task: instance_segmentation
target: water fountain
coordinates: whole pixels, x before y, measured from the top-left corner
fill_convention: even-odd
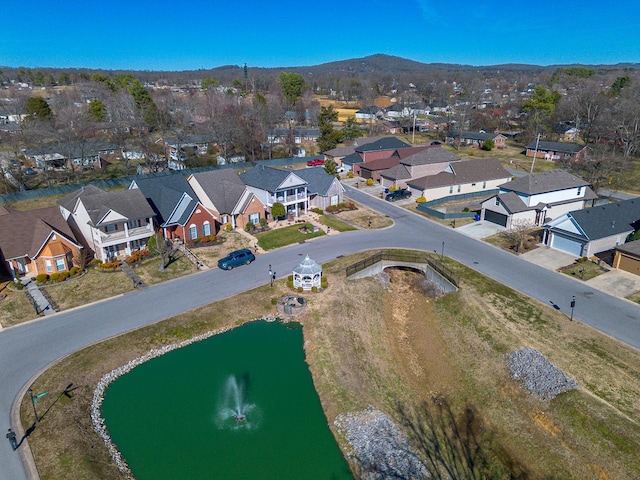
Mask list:
[[[248,423],[247,414],[256,406],[247,402],[245,397],[248,389],[248,380],[246,377],[238,379],[233,374],[227,377],[223,391],[223,396],[221,402],[221,406],[219,410],[219,419],[223,426],[229,426],[228,421],[232,419],[235,424],[243,424]]]

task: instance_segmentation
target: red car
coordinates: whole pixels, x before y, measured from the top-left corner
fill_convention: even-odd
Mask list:
[[[315,159],[307,161],[307,166],[313,167],[314,166],[320,166],[324,164],[324,160],[320,159]]]

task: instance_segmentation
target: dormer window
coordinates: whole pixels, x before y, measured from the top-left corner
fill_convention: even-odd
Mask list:
[[[495,206],[499,206],[500,205],[500,201],[498,197],[496,197],[495,200]]]
[[[580,194],[581,196],[582,187],[580,187],[582,186],[578,187],[577,192],[578,197]]]

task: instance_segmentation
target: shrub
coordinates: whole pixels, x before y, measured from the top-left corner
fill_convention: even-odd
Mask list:
[[[271,208],[271,214],[274,219],[277,219],[282,218],[286,216],[286,211],[285,207],[282,203],[278,202],[274,202]]]
[[[491,151],[495,146],[495,142],[491,139],[486,139],[483,143],[481,147],[481,149],[487,151]]]
[[[77,276],[79,273],[80,275],[81,270],[79,267],[75,266],[73,266],[69,271],[70,275],[73,276]]]
[[[208,242],[216,242],[217,238],[218,237],[214,234],[210,234],[207,238],[206,236]]]
[[[277,305],[278,299],[276,298],[271,298],[271,304],[273,305]]]
[[[55,272],[50,275],[49,278],[51,282],[58,282],[59,280],[60,274],[59,272]]]
[[[322,277],[321,280],[321,286],[322,288],[326,288],[328,285],[328,279],[326,277]]]
[[[260,226],[264,228],[267,224],[268,223],[266,218],[263,217],[259,219],[259,222]]]
[[[62,282],[66,280],[70,277],[70,273],[67,271],[61,271],[63,272],[59,272],[58,280],[56,281],[61,282]]]
[[[339,210],[338,206],[336,205],[331,205],[325,210],[329,213],[333,213]]]
[[[303,293],[303,289],[300,285],[298,288],[297,286],[297,292],[299,293]]]
[[[398,189],[397,185],[394,184],[389,187],[389,192],[393,192],[397,190]]]
[[[464,212],[468,212],[470,211],[469,208],[470,207],[464,207],[462,211]]]
[[[36,276],[36,282],[39,283],[44,283],[48,281],[49,277],[49,275],[45,273],[41,273]]]
[[[20,279],[17,280],[13,282],[15,283],[13,285],[15,289],[20,290],[24,289],[24,285],[22,283]]]
[[[253,222],[248,222],[245,226],[245,230],[246,232],[250,232],[254,230],[255,226]]]
[[[294,285],[293,284],[293,280],[288,280],[287,283],[287,287],[291,289],[292,289]]]
[[[427,201],[426,197],[424,195],[422,196],[421,196],[416,199],[416,203],[426,203]]]
[[[289,276],[288,274],[287,281],[293,281],[293,276],[291,273]]]
[[[318,292],[318,288],[317,286],[313,286],[311,290],[313,293],[317,293]]]
[[[578,259],[575,261],[578,263],[583,263],[588,262],[588,257],[582,257]]]
[[[354,174],[351,170],[347,172],[347,177],[350,179],[354,178]]]
[[[232,231],[232,227],[231,224],[227,224],[225,227],[225,231],[229,232]]]
[[[324,213],[325,212],[321,209],[317,207],[316,207],[312,209],[312,213],[313,212],[320,215]]]
[[[99,267],[104,270],[114,270],[121,266],[121,262],[119,261],[112,261],[110,262],[105,262],[100,264]]]
[[[368,178],[366,181],[366,185],[369,186],[373,186],[374,182],[372,178]]]

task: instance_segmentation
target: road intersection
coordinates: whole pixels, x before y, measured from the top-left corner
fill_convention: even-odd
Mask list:
[[[601,292],[565,275],[558,274],[384,201],[347,186],[349,198],[389,216],[396,223],[391,227],[377,231],[362,230],[323,237],[261,255],[250,266],[230,271],[211,269],[93,304],[60,313],[3,330],[0,335],[0,415],[8,424],[27,388],[39,373],[53,362],[91,344],[174,316],[184,312],[268,283],[269,264],[280,277],[288,274],[296,263],[307,254],[320,264],[340,256],[373,249],[395,247],[441,252],[444,245],[445,255],[474,269],[547,305],[556,305],[569,316],[572,296],[577,297],[574,318],[640,350],[640,307],[630,302]],[[0,444],[0,479],[17,480],[32,478],[23,466],[20,455],[13,451],[7,441]],[[17,451],[26,454],[23,447]]]

